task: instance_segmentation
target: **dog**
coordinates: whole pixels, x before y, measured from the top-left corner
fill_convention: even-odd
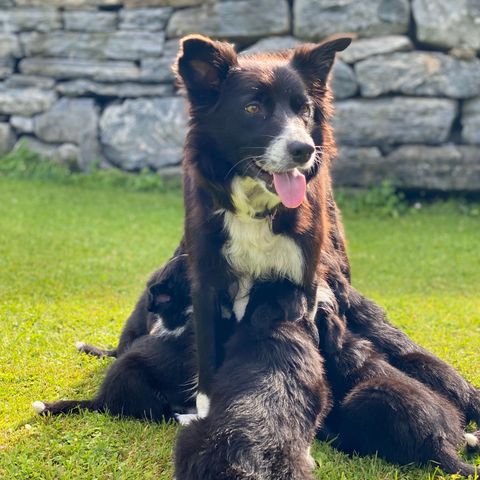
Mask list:
[[[466,476],[475,474],[475,468],[459,458],[457,451],[461,446],[476,447],[480,438],[480,431],[470,434],[464,434],[465,417],[455,404],[432,388],[401,371],[389,362],[385,355],[378,352],[368,339],[361,337],[347,329],[345,319],[340,317],[332,293],[332,301],[319,305],[317,316],[317,325],[319,329],[321,351],[324,357],[328,381],[332,389],[335,405],[319,435],[320,439],[333,438],[333,445],[346,453],[376,454],[393,463],[407,464],[411,463],[426,464],[432,461],[448,473],[459,473]],[[415,357],[416,370],[421,368],[421,362]]]
[[[83,400],[65,400],[49,403],[39,401],[33,402],[33,408],[42,415],[78,412],[83,409],[142,419],[157,421],[172,419],[177,412],[187,414],[195,408],[196,378],[195,346],[189,288],[186,288],[186,255],[179,255],[168,262],[164,267],[153,274],[123,330],[118,347],[113,351],[118,357],[109,369],[99,390],[93,399]],[[105,355],[103,350],[90,346],[83,350],[96,355]]]
[[[304,290],[311,319],[315,314],[320,253],[324,251],[334,253],[329,216],[329,201],[332,197],[329,170],[330,159],[335,153],[335,145],[328,119],[331,113],[331,96],[327,80],[336,55],[350,44],[351,38],[343,37],[330,39],[319,45],[306,45],[274,54],[255,54],[238,56],[231,45],[198,35],[183,37],[176,65],[177,78],[188,99],[190,116],[184,155],[185,247],[188,254],[197,347],[199,385],[196,408],[200,416],[206,416],[209,409],[209,394],[215,372],[222,363],[222,345],[218,331],[222,324],[221,305],[226,299],[231,301],[236,319],[242,320],[254,282],[265,280],[289,281]]]
[[[257,283],[252,288],[244,317],[238,328],[227,344],[226,358],[215,377],[211,398],[211,410],[207,417],[196,420],[178,433],[175,451],[175,476],[177,480],[262,480],[273,479],[306,480],[314,478],[312,472],[314,464],[309,452],[315,433],[330,408],[330,392],[322,371],[322,359],[318,351],[318,334],[314,323],[308,316],[305,295],[285,282]]]
[[[188,318],[191,314],[190,288],[187,273],[187,261],[181,243],[170,261],[152,274],[147,282],[146,286],[124,326],[117,347],[113,349],[104,349],[82,342],[77,342],[76,347],[81,352],[99,357],[119,357],[129,349],[134,341],[141,337],[150,335],[154,330],[158,331],[161,326],[170,331],[175,331],[184,327]],[[162,314],[162,323],[158,321],[158,314]]]

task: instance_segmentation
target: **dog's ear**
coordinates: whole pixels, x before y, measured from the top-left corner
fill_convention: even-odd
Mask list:
[[[319,81],[324,86],[333,65],[336,53],[345,50],[351,43],[353,37],[337,37],[335,38],[330,38],[323,42],[317,45],[306,45],[300,46],[295,49],[291,62],[294,67],[310,85]]]
[[[168,285],[168,282],[162,282],[164,281],[153,284],[149,287],[148,292],[148,305],[147,307],[148,311],[155,313],[162,313],[162,311],[172,300],[171,290]]]
[[[175,69],[181,83],[183,83],[187,91],[192,102],[208,103],[216,100],[223,82],[226,78],[230,69],[237,65],[237,55],[232,45],[225,42],[216,41],[200,35],[190,35],[183,38],[180,43],[180,50],[177,60]]]

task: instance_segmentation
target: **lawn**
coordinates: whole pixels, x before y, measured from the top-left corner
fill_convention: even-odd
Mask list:
[[[107,346],[115,345],[120,329],[149,273],[168,258],[179,240],[182,230],[182,201],[178,191],[144,193],[107,186],[103,188],[0,178],[0,324],[2,332],[0,354],[0,478],[12,479],[170,479],[172,475],[172,446],[177,426],[116,419],[95,413],[55,418],[39,418],[32,413],[31,401],[91,396],[100,383],[104,372],[111,360],[100,360],[77,354],[74,344],[78,339]],[[355,285],[386,308],[393,322],[422,344],[459,369],[466,378],[480,386],[480,247],[480,218],[459,213],[454,205],[436,205],[408,212],[398,218],[361,213],[345,215]],[[319,465],[317,475],[319,479],[421,479],[442,478],[439,472],[390,465],[375,458],[348,458],[324,444],[316,443],[314,453]]]

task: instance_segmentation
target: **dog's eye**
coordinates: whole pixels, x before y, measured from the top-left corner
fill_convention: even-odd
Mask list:
[[[260,105],[256,102],[254,102],[247,104],[245,107],[245,111],[250,114],[256,114],[260,113],[262,109],[261,109]]]

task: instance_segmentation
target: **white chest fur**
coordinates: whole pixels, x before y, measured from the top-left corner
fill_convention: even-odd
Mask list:
[[[261,219],[253,218],[254,214],[274,207],[280,201],[276,195],[268,191],[262,181],[249,178],[236,178],[232,184],[232,198],[236,209],[236,213],[224,212],[224,223],[228,238],[223,249],[223,253],[227,261],[239,278],[254,279],[287,278],[296,283],[302,283],[304,268],[304,261],[302,251],[295,241],[286,235],[274,234],[271,229],[268,219]]]

